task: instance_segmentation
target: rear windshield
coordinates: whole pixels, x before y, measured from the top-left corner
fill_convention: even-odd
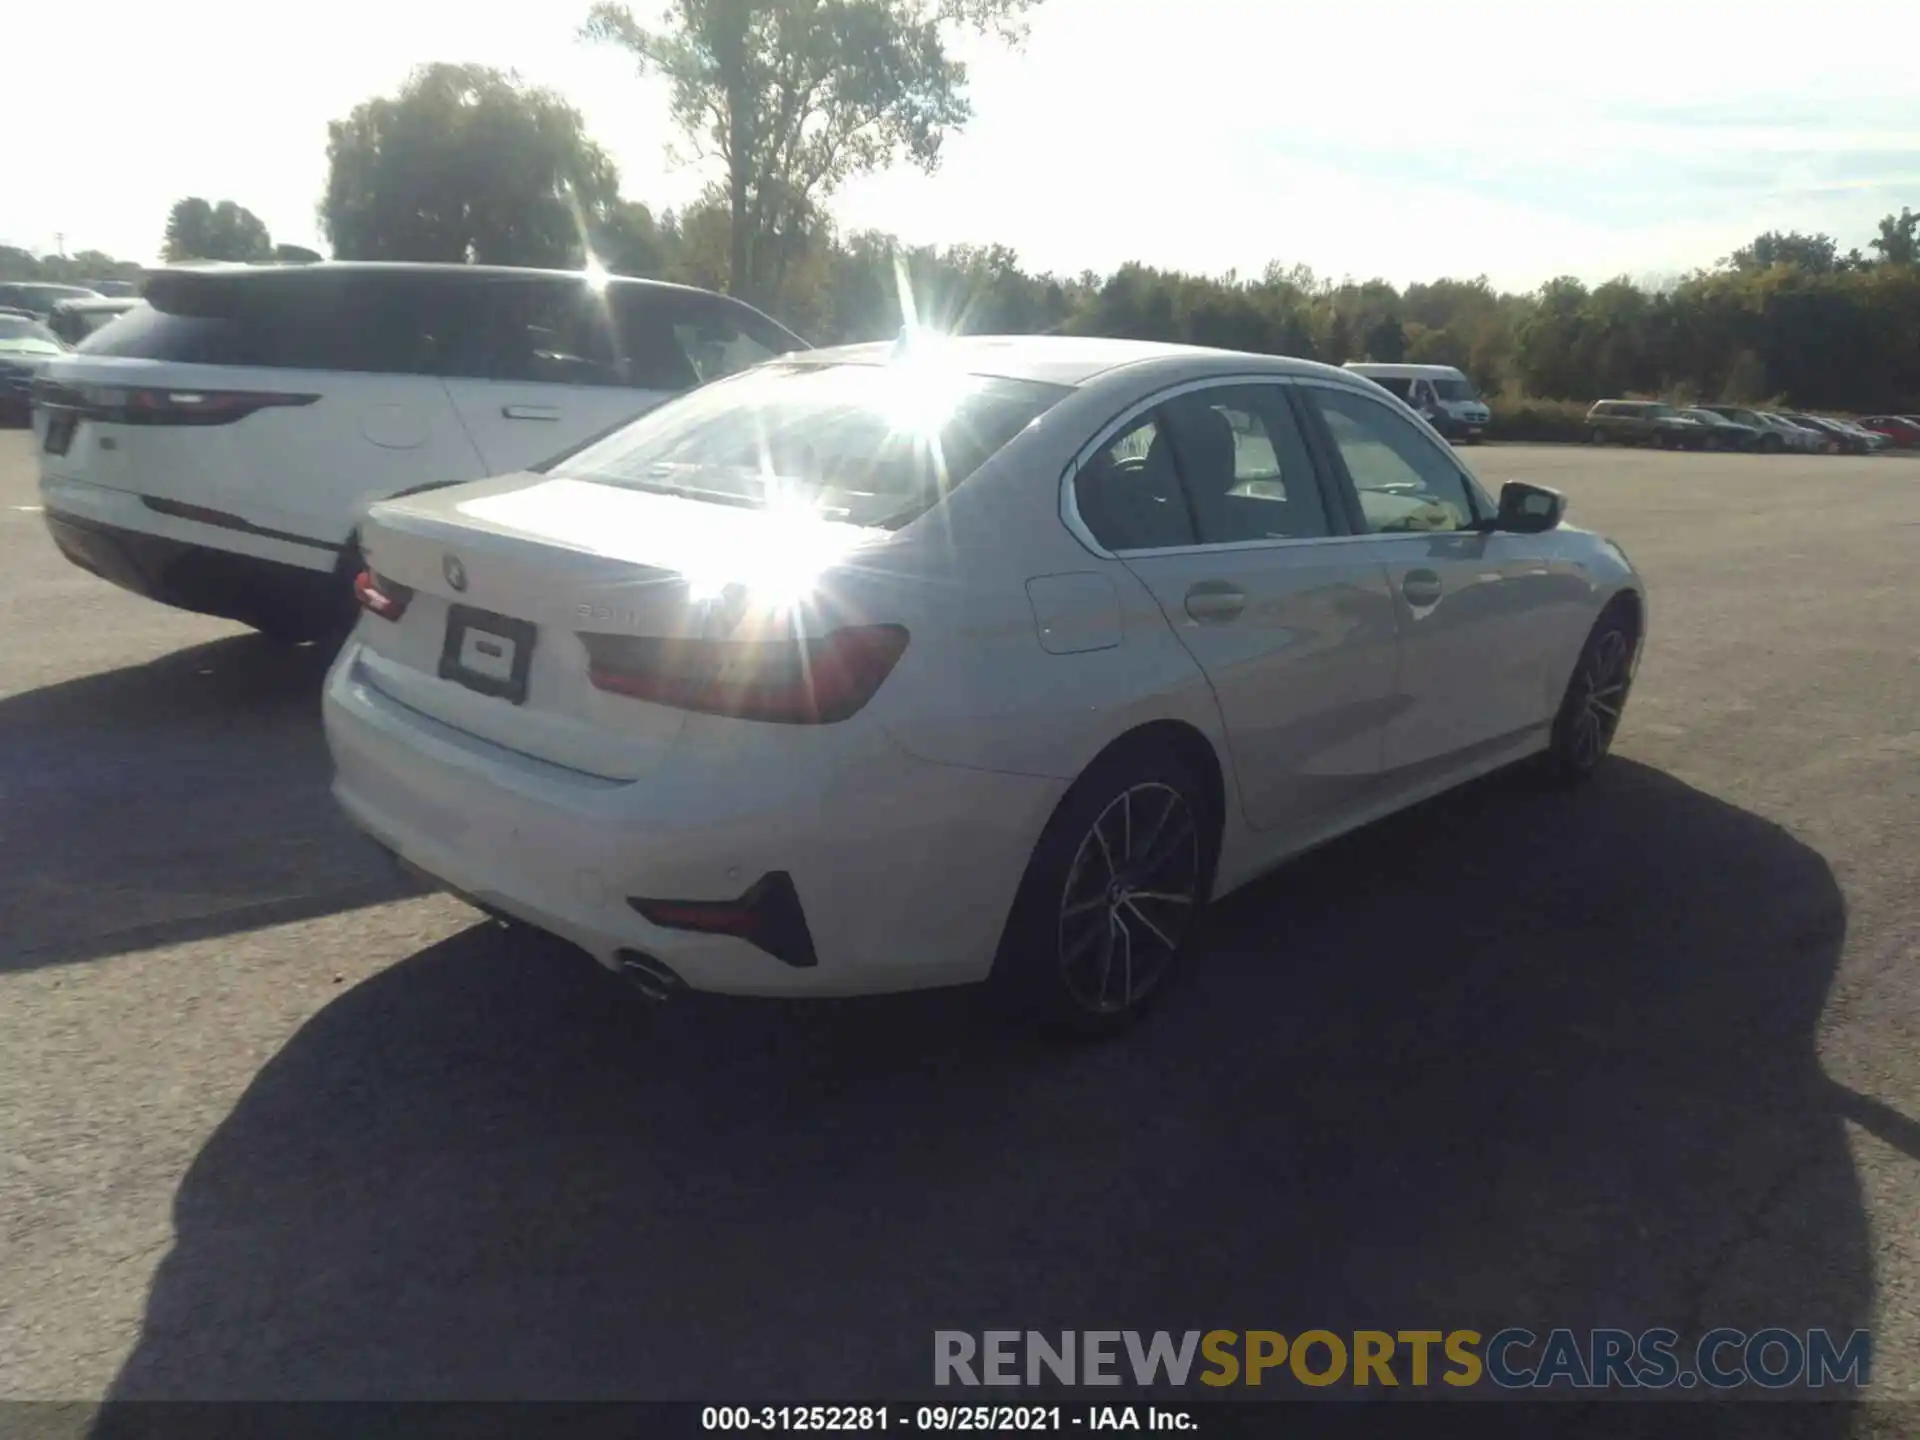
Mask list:
[[[0,286],[0,304],[18,305],[24,308],[47,309],[60,300],[78,298],[95,298],[97,293],[81,287],[44,283],[14,283]]]
[[[756,508],[796,505],[833,520],[896,529],[934,505],[1042,413],[1071,392],[1068,387],[963,374],[915,365],[774,365],[682,397],[553,466],[558,475]]]
[[[12,354],[59,354],[66,348],[53,332],[39,322],[16,316],[0,315],[0,351]]]

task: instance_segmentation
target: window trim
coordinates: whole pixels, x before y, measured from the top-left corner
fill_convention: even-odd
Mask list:
[[[1301,377],[1297,383],[1302,386],[1349,393],[1401,419],[1411,421],[1414,429],[1435,449],[1462,480],[1475,526],[1451,531],[1375,532],[1367,529],[1356,485],[1328,425],[1316,406],[1302,396],[1302,407],[1307,413],[1303,421],[1323,448],[1324,458],[1340,491],[1340,504],[1355,532],[1364,539],[1386,542],[1427,541],[1442,535],[1485,534],[1484,526],[1498,515],[1496,507],[1472,472],[1462,464],[1452,448],[1425,420],[1401,401],[1391,405],[1355,387],[1325,381],[1316,377]]]
[[[1314,483],[1319,490],[1324,512],[1331,524],[1352,526],[1344,501],[1323,468],[1322,459],[1289,390],[1301,377],[1258,372],[1233,372],[1176,382],[1130,404],[1097,430],[1092,439],[1080,447],[1063,471],[1060,482],[1059,507],[1061,521],[1078,542],[1098,558],[1119,561],[1135,558],[1257,551],[1381,538],[1364,532],[1311,537],[1282,538],[1112,550],[1099,541],[1079,513],[1074,485],[1081,470],[1103,449],[1143,417],[1169,401],[1197,391],[1269,384],[1279,390],[1278,400],[1300,425]],[[1184,497],[1185,477],[1179,477]]]

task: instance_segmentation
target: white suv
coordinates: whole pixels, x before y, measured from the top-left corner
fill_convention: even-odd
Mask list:
[[[132,591],[180,608],[234,619],[284,639],[318,638],[351,616],[357,519],[367,504],[399,493],[530,468],[614,429],[670,396],[806,343],[749,305],[705,291],[602,275],[475,266],[331,263],[288,267],[215,267],[161,271],[147,281],[145,305],[108,324],[44,370],[35,388],[34,427],[46,524],[72,562]]]

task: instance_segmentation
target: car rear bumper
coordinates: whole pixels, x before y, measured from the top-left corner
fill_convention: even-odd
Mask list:
[[[276,628],[305,618],[318,628],[341,607],[340,587],[333,575],[104,523],[47,508],[44,518],[52,540],[71,563],[131,592],[180,609]]]
[[[689,746],[684,738],[654,773],[635,783],[602,779],[551,765],[461,732],[403,705],[377,688],[350,638],[328,676],[322,714],[335,766],[334,795],[355,825],[405,864],[479,906],[559,935],[613,970],[636,952],[694,990],[765,996],[855,995],[965,983],[986,978],[1028,854],[1066,782],[934,764],[909,756],[874,726],[861,729],[859,754],[833,771],[799,763],[775,726],[736,725],[734,744]],[[694,906],[733,903],[770,877],[796,897],[815,963],[796,963],[738,936],[654,924],[636,911],[634,898]]]

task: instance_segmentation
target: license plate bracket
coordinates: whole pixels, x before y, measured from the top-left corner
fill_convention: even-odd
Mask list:
[[[439,671],[440,678],[451,680],[477,692],[516,704],[524,704],[536,634],[535,625],[468,606],[454,605],[449,608]]]
[[[69,452],[78,424],[79,417],[71,411],[49,411],[46,430],[42,442],[43,453],[55,456],[64,456]]]

